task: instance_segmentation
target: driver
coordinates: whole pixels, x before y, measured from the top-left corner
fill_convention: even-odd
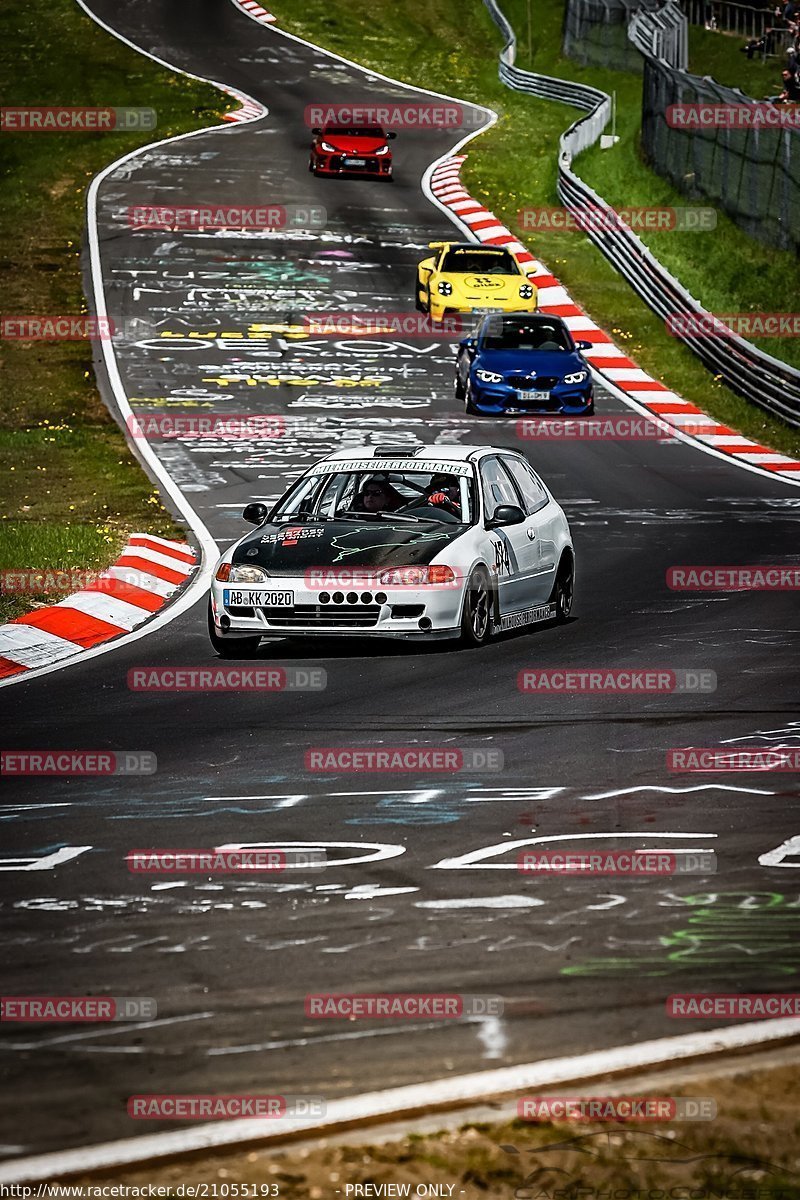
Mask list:
[[[461,514],[460,488],[458,478],[449,474],[438,474],[433,476],[426,492],[426,502],[431,505],[443,507],[459,515]]]

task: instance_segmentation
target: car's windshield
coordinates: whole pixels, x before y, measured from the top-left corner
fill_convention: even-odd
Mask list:
[[[506,251],[463,248],[451,248],[445,253],[441,268],[442,272],[487,274],[492,275],[513,275],[522,274],[521,270],[511,254]]]
[[[358,137],[360,136],[374,138],[386,138],[383,129],[379,127],[360,127],[338,126],[330,125],[325,127],[324,131],[325,135],[336,136]]]
[[[481,338],[481,347],[485,349],[497,349],[540,351],[559,351],[570,352],[574,350],[574,345],[566,327],[559,322],[536,319],[509,318],[492,316],[486,321]]]
[[[293,520],[339,520],[430,521],[448,524],[472,524],[476,510],[472,465],[462,463],[437,463],[435,470],[414,469],[388,470],[382,468],[380,460],[352,464],[320,464],[314,471],[297,482],[278,502],[270,515],[271,522]]]

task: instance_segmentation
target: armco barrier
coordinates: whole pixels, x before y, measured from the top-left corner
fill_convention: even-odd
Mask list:
[[[483,1],[506,41],[500,54],[499,77],[509,88],[547,100],[559,101],[586,110],[587,114],[572,124],[560,138],[558,162],[558,196],[566,208],[574,212],[591,208],[613,213],[612,207],[578,177],[572,166],[575,156],[597,141],[611,117],[611,99],[607,94],[595,88],[526,71],[515,66],[516,42],[514,31],[495,0]],[[736,393],[800,429],[800,372],[739,337],[687,337],[678,335],[706,367]],[[710,314],[684,289],[631,230],[611,218],[587,229],[587,235],[648,306],[663,319],[674,316],[710,319]]]

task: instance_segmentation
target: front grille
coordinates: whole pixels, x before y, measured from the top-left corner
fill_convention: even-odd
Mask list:
[[[290,608],[284,607],[263,607],[261,610],[270,625],[285,628],[293,626],[322,626],[342,628],[373,628],[378,622],[382,606],[362,604],[357,607],[326,604],[328,605],[296,605]]]
[[[532,378],[524,375],[511,375],[506,378],[506,383],[513,388],[523,390],[550,390],[559,382],[558,377],[546,377],[544,376]]]

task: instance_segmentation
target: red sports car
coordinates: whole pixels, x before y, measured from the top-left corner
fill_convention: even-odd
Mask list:
[[[312,130],[314,136],[310,153],[309,170],[320,176],[344,176],[382,178],[388,181],[392,181],[392,154],[387,142],[397,135],[393,132],[386,132],[379,126],[368,126],[360,127],[329,124]]]

